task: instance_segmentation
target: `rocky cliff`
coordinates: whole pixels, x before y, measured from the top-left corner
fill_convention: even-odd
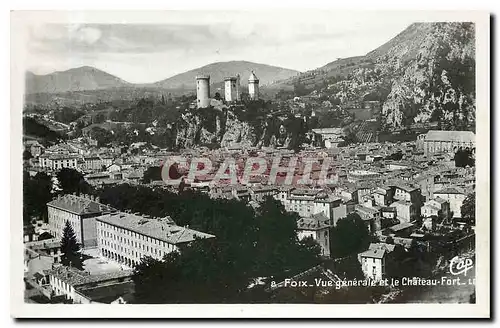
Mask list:
[[[475,122],[475,49],[474,26],[468,23],[435,23],[433,24],[416,24],[410,27],[418,32],[418,38],[411,38],[392,47],[385,56],[376,57],[378,66],[382,66],[393,79],[391,90],[382,107],[383,123],[388,127],[400,127],[413,123],[433,121],[437,121],[454,129],[466,129],[470,123]]]
[[[475,122],[475,34],[474,23],[448,22],[444,23],[414,23],[390,41],[362,57],[354,57],[348,62],[344,59],[330,63],[318,70],[320,73],[316,80],[328,86],[319,90],[336,99],[343,105],[355,103],[359,104],[365,101],[379,101],[381,105],[381,127],[385,130],[395,130],[407,127],[415,123],[437,122],[445,129],[473,129]]]
[[[304,141],[303,137],[308,128],[303,125],[301,121],[293,118],[289,119],[284,119],[276,117],[272,117],[252,115],[244,112],[240,108],[228,107],[224,105],[218,105],[214,107],[193,110],[183,113],[174,125],[176,130],[176,137],[175,144],[177,148],[190,148],[196,146],[221,147],[232,147],[236,146],[247,147],[258,146],[256,147],[267,146],[293,148]]]

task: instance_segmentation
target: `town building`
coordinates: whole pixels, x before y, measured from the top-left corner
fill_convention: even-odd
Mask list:
[[[31,242],[23,244],[25,248],[24,253],[24,260],[25,276],[28,278],[32,277],[36,274],[51,269],[54,263],[60,263],[62,254],[60,246],[60,240],[52,239],[51,240],[47,240]]]
[[[178,250],[178,246],[184,244],[193,242],[197,238],[208,239],[216,236],[176,225],[173,221],[168,218],[152,218],[134,214],[118,212],[106,214],[96,218],[97,245],[100,256],[119,263],[128,267],[138,264],[143,257],[148,256],[158,259],[162,259],[167,254]]]
[[[449,207],[453,218],[461,218],[461,208],[466,197],[465,193],[457,188],[453,187],[449,187],[434,192],[434,196],[449,202]]]
[[[319,189],[298,189],[292,188],[281,191],[275,196],[284,206],[286,210],[298,213],[302,217],[309,217],[312,215],[323,212],[326,217],[330,219],[332,224],[335,225],[340,218],[346,217],[347,213],[346,206],[342,203],[342,199],[327,193]]]
[[[100,274],[93,275],[88,272],[79,270],[73,267],[59,266],[47,272],[49,279],[50,288],[55,297],[61,296],[68,300],[72,300],[76,304],[105,303],[115,303],[114,301],[120,298],[128,298],[132,291],[130,287],[132,280],[133,270],[123,270]],[[123,288],[123,284],[127,284],[128,288]],[[97,289],[101,293],[96,293]],[[114,295],[110,298],[113,293]]]
[[[421,215],[425,218],[436,216],[442,216],[442,218],[449,218],[450,212],[450,203],[446,200],[439,197],[426,201],[421,209]]]
[[[317,144],[327,148],[328,149],[332,148],[336,148],[339,142],[343,140],[342,138],[345,134],[342,128],[316,128],[311,130],[315,137],[316,143]]]
[[[420,207],[417,208],[417,206],[410,202],[404,200],[400,200],[394,202],[389,206],[395,208],[396,212],[396,218],[402,222],[411,222],[417,219],[419,214],[419,211]]]
[[[355,208],[356,212],[361,218],[365,223],[370,233],[374,233],[377,231],[381,230],[381,212],[379,208],[368,206],[364,206],[356,203]]]
[[[475,148],[475,134],[471,131],[446,131],[432,130],[424,134],[419,135],[417,141],[417,148],[423,149],[425,155],[440,152],[455,152],[461,148],[466,150],[466,148],[473,149]]]
[[[347,177],[347,181],[349,182],[356,183],[361,181],[372,180],[380,178],[380,174],[381,173],[364,170],[353,170],[348,172]]]
[[[368,250],[358,254],[358,259],[361,264],[362,270],[366,278],[377,282],[385,278],[386,272],[386,263],[388,259],[389,254],[394,251],[395,245],[388,244],[384,243],[371,243]]]
[[[375,205],[380,206],[388,206],[393,200],[393,194],[394,192],[392,188],[388,187],[377,187],[373,192],[371,195],[373,196]]]
[[[422,197],[420,189],[416,187],[404,184],[398,184],[393,186],[394,190],[393,198],[396,200],[403,200],[417,205],[421,204],[422,200]]]
[[[210,76],[208,75],[199,75],[196,77],[197,99],[197,108],[206,108],[210,106]]]
[[[101,158],[97,155],[93,155],[89,156],[85,156],[84,159],[84,169],[87,170],[95,170],[95,171],[104,169],[103,168],[103,164]]]
[[[57,154],[43,153],[39,158],[39,164],[41,168],[53,170],[58,170],[64,168],[71,168],[76,169],[78,166],[78,162],[79,156],[72,154]]]
[[[300,218],[297,222],[297,233],[299,240],[309,237],[313,238],[318,244],[321,248],[321,255],[325,257],[330,257],[330,238],[329,233],[332,226],[331,220],[322,212],[321,212],[306,218]]]
[[[114,208],[100,203],[98,198],[90,195],[81,195],[79,196],[67,194],[69,195],[61,195],[47,204],[49,229],[51,234],[57,238],[61,237],[67,221],[70,223],[74,231],[78,242],[83,248],[94,247],[97,245],[97,238],[96,233],[95,218],[105,213],[116,211]]]
[[[266,197],[274,197],[277,193],[277,187],[273,186],[267,186],[262,185],[258,186],[254,186],[249,188],[249,191],[251,199],[257,202],[261,202],[265,200]]]
[[[45,148],[44,146],[40,144],[37,140],[29,140],[25,142],[25,150],[26,150],[30,152],[32,156],[36,157],[40,156],[43,152]]]

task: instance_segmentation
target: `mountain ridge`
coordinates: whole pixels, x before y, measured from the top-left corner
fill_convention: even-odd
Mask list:
[[[211,83],[215,83],[222,82],[226,76],[236,76],[236,74],[240,74],[242,84],[246,86],[248,77],[253,70],[258,77],[261,85],[266,85],[274,80],[278,80],[299,74],[299,71],[266,64],[257,63],[243,60],[239,61],[233,60],[234,61],[215,62],[190,70],[156,82],[153,85],[167,89],[172,88],[179,88],[183,85],[188,85],[192,84],[193,88],[196,75],[203,74],[209,74],[211,78]]]
[[[389,131],[400,130],[415,124],[438,123],[439,128],[462,130],[474,129],[475,123],[475,39],[474,24],[466,22],[433,22],[431,23],[413,23],[389,41],[362,56],[339,59],[331,62],[315,70],[309,71],[273,86],[276,89],[298,85],[310,92],[315,91],[329,98],[342,107],[359,106],[367,100],[380,102],[381,108],[381,129]]]
[[[248,61],[227,61],[225,62],[216,62],[193,69],[153,83],[131,83],[109,73],[91,66],[84,66],[72,68],[64,71],[58,71],[47,74],[39,75],[27,70],[25,76],[25,86],[26,94],[47,93],[58,93],[75,91],[96,90],[129,87],[146,88],[177,89],[181,88],[194,90],[195,86],[195,76],[202,73],[211,74],[211,84],[219,83],[223,81],[225,77],[240,74],[241,78],[242,84],[246,85],[247,76],[254,70],[263,85],[268,83],[274,79],[282,79],[299,73],[299,71],[284,68],[266,64],[255,63]]]
[[[43,93],[55,93],[73,91],[94,90],[132,86],[132,84],[124,80],[102,70],[89,66],[82,66],[62,71],[58,71],[43,75],[38,75],[28,71],[25,74],[25,88],[26,94]]]

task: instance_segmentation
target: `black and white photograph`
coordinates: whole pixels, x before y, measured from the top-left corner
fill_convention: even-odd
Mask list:
[[[321,316],[416,316],[411,306],[399,311],[388,310],[389,305],[440,305],[417,315],[485,317],[490,316],[489,209],[489,15],[481,12],[419,12],[304,10],[262,11],[251,11],[78,12],[13,11],[11,17],[13,44],[11,62],[13,147],[19,159],[13,158],[11,175],[19,178],[12,192],[16,209],[11,216],[11,283],[16,286],[14,312],[17,317],[79,316],[81,307],[92,316],[142,317],[153,310],[163,317],[177,316],[172,309],[192,307],[189,317],[218,315],[231,318],[239,308],[290,317],[315,315],[300,308],[325,312]],[[219,308],[210,314],[209,305]]]

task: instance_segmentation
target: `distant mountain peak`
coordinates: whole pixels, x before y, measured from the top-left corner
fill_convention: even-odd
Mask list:
[[[243,60],[234,60],[232,61],[214,62],[201,67],[196,68],[155,83],[157,87],[168,89],[185,88],[194,88],[196,75],[203,74],[209,74],[211,79],[211,84],[215,84],[224,81],[225,77],[240,75],[242,85],[247,84],[250,75],[253,70],[260,79],[260,83],[263,85],[271,83],[274,81],[288,78],[296,75],[301,72],[289,69],[270,65],[251,62]]]
[[[113,75],[91,66],[82,66],[63,71],[57,71],[49,74],[39,75],[29,71],[26,72],[26,94],[39,93],[55,93],[88,90],[93,90],[113,88],[117,88],[131,85],[131,84]]]

